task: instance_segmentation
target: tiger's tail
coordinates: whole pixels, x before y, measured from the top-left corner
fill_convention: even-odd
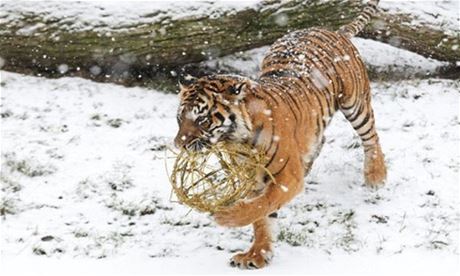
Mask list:
[[[364,27],[369,23],[371,19],[377,12],[377,6],[379,2],[379,0],[369,0],[365,6],[363,10],[358,16],[357,18],[350,23],[343,26],[338,30],[338,33],[342,34],[350,38],[356,35],[363,30]]]

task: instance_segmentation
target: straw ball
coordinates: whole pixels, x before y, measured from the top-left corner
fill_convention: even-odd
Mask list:
[[[178,200],[182,203],[199,211],[206,212],[214,212],[220,207],[227,206],[249,195],[249,193],[255,189],[258,174],[261,170],[269,173],[265,168],[266,159],[263,153],[246,144],[226,143],[220,142],[200,151],[190,151],[183,149],[177,154],[173,169],[170,178],[173,190]]]

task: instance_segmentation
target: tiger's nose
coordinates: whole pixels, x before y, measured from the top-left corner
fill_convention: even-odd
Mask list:
[[[174,143],[177,148],[181,148],[187,145],[192,141],[196,139],[198,137],[192,136],[194,135],[189,135],[181,133],[178,133],[174,140]]]
[[[183,147],[187,138],[187,137],[188,136],[179,134],[175,137],[174,142],[174,144],[176,148],[180,148]]]

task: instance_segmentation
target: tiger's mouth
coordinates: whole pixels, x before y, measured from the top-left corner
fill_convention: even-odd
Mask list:
[[[181,140],[185,142],[181,145],[186,149],[192,151],[200,151],[204,149],[208,148],[212,145],[224,141],[231,141],[238,140],[233,136],[235,128],[235,122],[232,125],[220,130],[215,131],[218,133],[205,133],[199,136],[185,138]]]
[[[201,139],[197,138],[186,145],[185,146],[186,149],[190,151],[195,151],[197,152],[209,147],[211,144],[210,142],[203,139]]]

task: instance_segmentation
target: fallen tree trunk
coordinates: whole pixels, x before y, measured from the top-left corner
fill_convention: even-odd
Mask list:
[[[79,24],[79,22],[69,22],[69,18],[52,17],[37,13],[22,14],[20,19],[8,20],[7,16],[0,16],[0,54],[4,69],[12,71],[52,76],[71,75],[78,75],[102,81],[130,82],[148,77],[158,71],[198,62],[240,51],[270,44],[275,40],[291,30],[316,26],[334,29],[353,20],[362,9],[362,4],[356,1],[334,0],[326,2],[316,0],[304,2],[295,0],[286,2],[274,1],[267,1],[251,8],[226,12],[216,18],[203,15],[176,19],[168,17],[146,24],[145,20],[137,25],[118,26],[109,32],[88,28],[69,28],[69,24]],[[439,60],[453,62],[460,60],[459,41],[458,34],[451,35],[425,24],[414,26],[410,15],[380,13],[360,36],[385,42]],[[142,19],[159,14],[146,12]]]

